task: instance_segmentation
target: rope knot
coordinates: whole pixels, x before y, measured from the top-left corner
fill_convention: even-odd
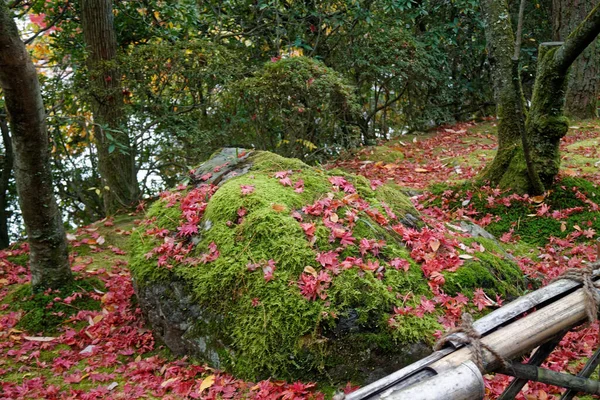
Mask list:
[[[592,263],[583,268],[572,268],[568,269],[562,274],[552,280],[552,282],[563,279],[568,279],[582,284],[585,298],[585,308],[588,319],[590,323],[595,323],[598,319],[598,308],[600,305],[600,295],[596,289],[600,287],[600,283],[593,282],[593,273],[594,267],[598,267],[597,263]]]
[[[443,348],[448,343],[452,341],[453,342],[464,345],[469,346],[474,357],[474,361],[480,371],[485,372],[485,367],[483,361],[483,349],[487,350],[494,358],[498,362],[505,368],[508,366],[508,362],[497,352],[487,344],[481,342],[481,335],[473,328],[473,317],[468,313],[463,313],[461,318],[462,320],[461,325],[450,330],[439,339],[434,346],[434,350],[437,351]]]

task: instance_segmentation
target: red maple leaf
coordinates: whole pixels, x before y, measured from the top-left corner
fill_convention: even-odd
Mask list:
[[[242,195],[246,195],[250,194],[254,192],[255,188],[253,185],[240,185]]]

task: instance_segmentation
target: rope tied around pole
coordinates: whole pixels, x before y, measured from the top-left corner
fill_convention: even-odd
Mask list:
[[[506,368],[510,365],[507,360],[503,358],[500,354],[491,347],[481,341],[481,336],[473,327],[473,317],[468,313],[463,313],[461,325],[450,330],[437,341],[434,347],[435,352],[441,349],[450,341],[464,345],[469,346],[474,357],[474,362],[481,372],[485,372],[485,367],[483,363],[483,349],[487,350],[502,367]],[[463,335],[455,335],[459,333]]]
[[[598,308],[600,305],[600,295],[596,289],[600,289],[600,282],[593,282],[593,269],[600,266],[600,262],[596,262],[587,265],[583,268],[572,268],[568,269],[562,274],[552,280],[551,283],[562,279],[568,279],[583,284],[583,289],[585,297],[585,308],[586,314],[590,323],[595,323],[598,319]]]

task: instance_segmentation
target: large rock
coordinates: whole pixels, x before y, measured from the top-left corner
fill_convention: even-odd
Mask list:
[[[439,293],[440,278],[426,273],[410,254],[422,264],[429,254],[438,254],[461,271],[467,268],[444,240],[423,250],[406,248],[402,238],[435,234],[424,226],[408,198],[398,188],[337,171],[325,171],[266,152],[224,149],[196,170],[188,184],[166,193],[149,210],[146,221],[133,233],[134,248],[131,267],[140,304],[155,332],[174,353],[191,355],[211,364],[248,378],[297,378],[335,381],[372,381],[428,354],[433,331],[442,327],[436,322],[443,312],[426,308],[424,302],[433,297],[432,288]],[[500,285],[504,272],[494,270],[491,287],[498,280],[497,292],[516,284]],[[517,268],[510,263],[511,278]],[[460,279],[452,285],[461,289]],[[477,263],[477,270],[488,268]],[[451,280],[453,272],[444,275]]]

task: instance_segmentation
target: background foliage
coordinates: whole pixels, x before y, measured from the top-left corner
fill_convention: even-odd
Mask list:
[[[177,182],[220,146],[256,147],[315,163],[346,148],[408,132],[423,131],[437,125],[493,114],[493,99],[478,0],[441,1],[437,0],[349,0],[292,2],[284,0],[234,1],[146,0],[139,2],[113,2],[118,47],[118,60],[126,118],[125,127],[135,153],[137,174],[143,196],[152,196]],[[13,13],[22,21],[23,35],[40,70],[51,138],[56,190],[67,221],[73,226],[103,217],[102,194],[89,100],[92,94],[78,2],[53,0],[44,2],[14,2]],[[551,38],[549,4],[534,2],[527,5],[522,62],[525,90],[528,94],[534,77],[537,43]],[[14,207],[14,190],[10,184],[7,190]],[[122,151],[117,140],[111,146],[111,151]],[[12,236],[19,233],[19,223],[13,223]],[[517,3],[513,2],[511,12],[516,13]]]

